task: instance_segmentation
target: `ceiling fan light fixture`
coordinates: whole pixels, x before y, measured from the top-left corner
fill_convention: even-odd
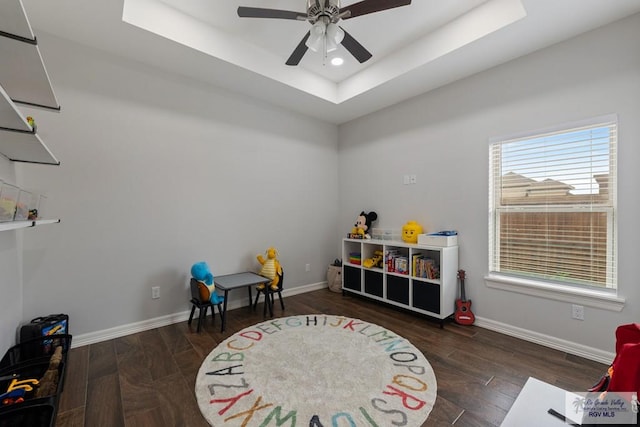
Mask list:
[[[237,12],[239,17],[254,18],[267,18],[306,21],[313,26],[298,44],[286,62],[286,65],[295,66],[299,64],[307,50],[323,53],[323,66],[327,58],[327,53],[337,50],[339,44],[343,44],[345,48],[358,62],[363,63],[371,58],[372,54],[349,34],[340,28],[337,24],[340,20],[379,12],[411,4],[411,0],[362,0],[345,7],[341,7],[341,0],[307,0],[307,9],[306,13],[285,10],[255,7],[238,7]],[[345,36],[346,42],[342,43]]]
[[[310,35],[305,44],[308,48],[314,52],[317,52],[321,50],[323,46],[323,43],[326,32],[326,25],[323,21],[318,21],[313,25],[311,30]]]
[[[338,49],[338,45],[335,41],[335,40],[327,36],[326,39],[326,52],[332,52]]]
[[[327,25],[326,31],[327,47],[327,52],[331,52],[337,50],[338,46],[344,38],[344,32],[336,23],[331,23]]]
[[[337,44],[340,44],[343,40],[345,35],[344,31],[335,23],[331,23],[327,25],[326,34],[327,34],[327,38],[333,41]]]

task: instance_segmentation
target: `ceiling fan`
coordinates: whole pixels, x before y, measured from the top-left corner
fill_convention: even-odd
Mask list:
[[[254,18],[269,18],[307,21],[313,26],[300,42],[286,62],[287,65],[295,66],[299,64],[307,50],[310,49],[315,52],[322,51],[325,57],[327,53],[337,49],[340,43],[361,63],[370,59],[372,54],[337,23],[342,20],[411,4],[411,0],[364,0],[342,8],[339,0],[307,0],[307,13],[283,10],[249,7],[239,7],[237,12],[239,17]]]

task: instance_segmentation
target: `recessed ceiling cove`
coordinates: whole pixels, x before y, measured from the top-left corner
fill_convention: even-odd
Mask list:
[[[339,104],[459,50],[525,17],[526,12],[520,0],[460,0],[456,1],[426,0],[408,2],[368,0],[377,3],[399,4],[399,6],[377,11],[366,10],[366,15],[340,20],[340,27],[345,31],[349,40],[356,40],[371,56],[362,61],[362,51],[343,42],[330,52],[323,48],[305,51],[292,66],[287,64],[306,36],[313,31],[317,18],[305,19],[310,13],[308,0],[248,0],[226,1],[194,0],[125,0],[122,18],[125,22],[190,48],[282,83],[335,104]],[[297,14],[303,19],[292,18],[256,19],[260,16],[238,16],[244,14],[260,14],[267,9]],[[367,0],[335,2],[340,12],[349,11],[349,6],[367,7]],[[343,58],[343,65],[333,66],[330,61],[336,57]],[[330,18],[323,28],[329,31]]]
[[[306,13],[308,0],[55,0],[21,0],[38,39],[45,62],[57,41],[49,35],[93,48],[100,53],[132,60],[160,73],[169,73],[264,103],[335,124],[344,123],[438,88],[640,12],[640,0],[413,0],[410,4],[339,21],[340,25],[372,54],[371,58],[361,63],[341,45],[326,58],[316,52],[306,52],[295,67],[285,63],[308,30],[311,23],[302,20],[242,18],[238,16],[238,7],[267,8]],[[340,0],[340,8],[344,9],[361,2],[357,0]],[[343,65],[332,65],[333,55],[342,57]],[[52,83],[56,87],[56,72],[51,72]],[[373,0],[387,4],[389,0]]]

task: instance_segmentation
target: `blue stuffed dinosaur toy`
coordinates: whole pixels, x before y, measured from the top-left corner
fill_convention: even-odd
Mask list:
[[[200,299],[203,301],[209,301],[214,304],[218,304],[224,301],[224,297],[219,295],[215,291],[215,287],[213,275],[211,272],[207,263],[203,261],[194,264],[191,269],[191,276],[199,282]]]

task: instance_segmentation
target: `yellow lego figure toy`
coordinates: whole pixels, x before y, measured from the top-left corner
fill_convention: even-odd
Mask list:
[[[272,290],[277,290],[279,285],[280,275],[282,275],[282,269],[277,257],[277,251],[274,247],[270,247],[264,252],[267,256],[266,260],[262,255],[257,255],[257,260],[262,266],[259,274],[272,280],[269,285]],[[266,286],[263,284],[259,284],[256,289],[262,290]]]
[[[402,240],[407,243],[418,243],[418,235],[423,233],[423,227],[415,221],[408,221],[402,228]]]

